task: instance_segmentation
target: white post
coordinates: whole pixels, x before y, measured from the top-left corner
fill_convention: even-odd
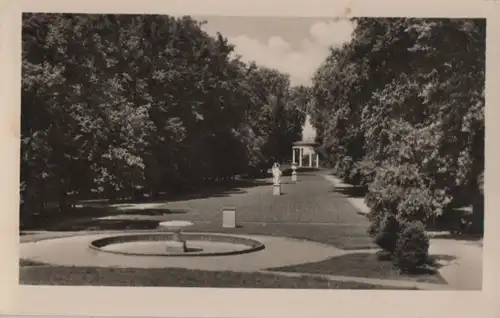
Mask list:
[[[309,151],[309,168],[312,168],[312,151]]]
[[[224,207],[222,211],[223,212],[222,219],[222,227],[227,228],[235,228],[236,226],[236,208],[234,207]]]
[[[316,153],[316,168],[319,168],[319,155],[320,154]]]
[[[273,195],[277,196],[281,195],[281,184],[273,184]]]
[[[293,160],[292,158],[292,163],[294,163],[296,162],[295,159],[296,161],[295,154],[296,151],[294,150],[296,150],[294,146],[292,149],[292,154]]]

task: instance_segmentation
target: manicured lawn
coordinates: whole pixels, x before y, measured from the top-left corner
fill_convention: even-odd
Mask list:
[[[241,228],[228,229],[220,227],[220,224],[215,224],[202,224],[196,225],[189,230],[192,231],[199,231],[216,232],[238,234],[261,235],[280,236],[307,240],[325,244],[329,244],[342,249],[348,250],[372,248],[377,248],[372,239],[366,233],[366,227],[359,225],[336,226],[315,224],[311,225],[306,223],[302,224],[287,224],[273,223],[251,224],[243,224]]]
[[[377,259],[376,253],[354,253],[332,258],[318,262],[268,269],[272,271],[295,272],[318,274],[326,274],[342,276],[348,276],[385,279],[404,280],[409,280],[417,282],[424,282],[446,284],[446,281],[437,273],[425,273],[417,275],[402,275],[395,269],[390,261],[384,261]]]
[[[131,286],[154,287],[202,287],[225,288],[280,288],[303,289],[403,289],[353,282],[331,281],[315,277],[289,277],[277,275],[258,273],[247,273],[223,271],[211,271],[191,270],[174,268],[156,269],[103,268],[89,267],[75,267],[45,266],[43,267],[28,267],[20,269],[20,284],[35,285],[54,285],[79,286],[83,285],[104,286]]]
[[[61,214],[56,218],[51,220],[42,219],[32,224],[32,229],[57,231],[146,230],[155,230],[161,221],[179,219],[192,221],[195,225],[186,231],[215,232],[222,232],[238,234],[273,235],[309,240],[332,245],[345,249],[374,248],[371,238],[367,235],[368,219],[357,214],[357,210],[340,194],[332,191],[333,186],[320,175],[311,172],[307,174],[299,174],[299,181],[295,185],[284,178],[283,195],[278,197],[272,195],[269,184],[259,181],[246,181],[248,184],[239,184],[218,193],[211,192],[196,196],[172,199],[152,208],[143,209],[139,207],[133,209],[121,210],[111,207],[88,207]],[[237,210],[237,221],[241,227],[234,229],[225,229],[221,227],[221,209],[225,206],[234,206]]]

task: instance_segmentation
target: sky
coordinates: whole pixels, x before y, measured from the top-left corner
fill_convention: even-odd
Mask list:
[[[350,40],[354,25],[346,19],[319,18],[255,17],[195,17],[196,19],[206,21],[204,28],[211,36],[219,32],[235,46],[235,53],[241,55],[244,61],[254,61],[260,65],[270,67],[289,74],[293,85],[303,84],[307,85],[311,84],[311,78],[314,72],[328,55],[330,46],[337,47]]]
[[[315,71],[328,56],[330,47],[338,47],[351,39],[351,35],[355,25],[345,19],[321,18],[262,17],[246,17],[196,16],[195,19],[207,21],[203,28],[208,34],[215,35],[219,31],[231,44],[235,45],[235,53],[241,56],[242,60],[246,62],[254,61],[259,65],[273,68],[288,74],[292,85],[311,85],[311,79]],[[314,130],[307,120],[304,126],[303,139],[309,139],[314,138]]]

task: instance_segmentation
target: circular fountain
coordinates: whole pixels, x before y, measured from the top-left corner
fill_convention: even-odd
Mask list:
[[[89,247],[94,250],[110,253],[126,255],[143,256],[219,256],[240,254],[253,252],[261,250],[265,248],[264,244],[254,239],[242,236],[210,233],[188,233],[182,232],[185,228],[195,225],[191,222],[187,221],[166,221],[160,223],[158,227],[159,232],[149,233],[136,233],[105,237],[92,241]]]
[[[188,251],[186,240],[183,239],[181,235],[182,230],[185,228],[193,225],[193,223],[188,221],[165,221],[160,223],[159,224],[159,228],[164,229],[173,233],[171,241],[167,242],[166,249],[167,252],[171,251],[177,253],[187,253]]]

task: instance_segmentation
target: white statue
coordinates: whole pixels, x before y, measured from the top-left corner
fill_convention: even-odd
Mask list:
[[[272,169],[273,178],[273,182],[275,185],[279,185],[280,183],[280,178],[282,174],[281,170],[280,169],[280,164],[278,163],[274,163]]]

